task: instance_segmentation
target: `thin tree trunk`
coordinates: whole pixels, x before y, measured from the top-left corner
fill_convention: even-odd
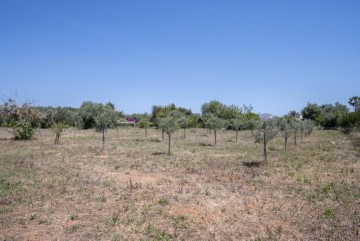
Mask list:
[[[104,148],[105,140],[105,128],[103,128],[103,146]]]
[[[117,130],[117,135],[119,139],[119,135],[118,126],[116,126]]]
[[[236,130],[236,143],[238,140],[238,132],[240,131]]]
[[[183,136],[185,140],[186,138],[186,128],[184,128],[184,136]]]
[[[285,150],[287,150],[287,144],[288,138],[289,137],[285,136]]]
[[[164,143],[164,131],[162,129],[162,140]]]
[[[171,153],[171,133],[168,133],[168,154],[170,157]]]
[[[217,132],[218,131],[214,130],[215,140],[215,146],[217,143]]]
[[[266,134],[264,131],[264,136],[263,143],[264,145],[263,146],[264,160],[267,165],[267,143],[266,138]]]
[[[295,131],[294,136],[294,144],[296,147],[297,143],[297,133]]]

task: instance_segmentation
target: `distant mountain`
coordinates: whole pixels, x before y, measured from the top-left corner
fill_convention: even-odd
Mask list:
[[[259,114],[260,119],[263,121],[263,120],[267,120],[270,119],[275,118],[275,116],[271,114],[267,113],[261,113],[263,114]]]

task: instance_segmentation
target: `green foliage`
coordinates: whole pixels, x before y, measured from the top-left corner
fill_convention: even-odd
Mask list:
[[[340,125],[345,133],[348,133],[352,131],[353,130],[360,130],[360,110],[357,110],[359,111],[349,113],[345,115],[342,116],[340,121]]]
[[[244,129],[246,127],[246,123],[244,119],[244,117],[240,117],[236,118],[230,120],[230,125],[236,132],[236,142],[238,139],[238,134],[239,130]]]
[[[267,120],[262,122],[255,136],[255,142],[259,143],[263,143],[263,152],[264,162],[268,163],[267,162],[267,146],[268,142],[274,138],[277,135],[278,131],[277,122],[279,122],[275,119],[269,119]]]
[[[360,97],[358,96],[354,96],[350,98],[349,99],[348,103],[353,107],[355,112],[359,110],[360,104]]]
[[[55,123],[52,125],[50,130],[51,130],[55,135],[54,145],[58,144],[59,142],[60,137],[64,129],[67,128],[67,125],[61,122],[59,123]]]
[[[168,155],[172,154],[171,153],[171,137],[174,132],[180,128],[179,118],[181,117],[181,113],[175,110],[170,112],[169,112],[167,116],[162,118],[159,118],[157,122],[159,127],[163,132],[167,134],[168,138]]]
[[[18,121],[14,121],[11,123],[11,127],[14,129],[15,135],[15,139],[20,140],[27,140],[32,139],[35,131],[36,130],[32,127],[30,122],[26,120],[16,120]]]
[[[340,124],[341,117],[349,112],[348,108],[344,105],[343,105],[336,101],[335,105],[330,104],[326,104],[319,106],[317,104],[313,104],[309,103],[308,104],[302,111],[303,118],[315,121],[315,123],[324,127],[325,128],[334,128],[339,126]]]
[[[150,120],[155,126],[159,126],[158,124],[158,120],[161,118],[163,118],[170,114],[170,112],[174,111],[178,111],[180,113],[184,115],[190,116],[192,115],[192,111],[189,109],[188,109],[181,107],[176,107],[176,105],[174,104],[169,104],[171,105],[164,106],[160,106],[154,105],[152,108],[152,112]]]
[[[280,123],[280,128],[282,132],[281,131],[283,138],[284,136],[285,143],[284,141],[284,146],[285,150],[287,149],[287,145],[288,139],[294,132],[294,121],[290,121],[290,123],[287,119],[283,119]]]
[[[215,116],[212,115],[208,117],[205,122],[205,126],[211,130],[215,131],[214,132],[215,142],[215,146],[217,143],[217,131],[224,127],[225,125],[225,120],[219,118]]]
[[[15,135],[15,139],[23,140],[27,140],[32,138],[34,134],[34,129],[38,124],[40,113],[29,104],[31,103],[25,103],[20,106],[18,106],[15,100],[9,97],[9,100],[3,104],[0,108],[0,113],[1,119],[4,124],[13,128]]]
[[[223,119],[228,120],[237,118],[243,115],[242,110],[242,109],[235,105],[232,105],[228,106],[216,100],[214,100],[207,103],[203,104],[201,108],[202,114],[204,116],[214,116]]]
[[[141,128],[145,129],[145,135],[147,135],[147,129],[150,128],[151,124],[152,124],[149,117],[147,116],[142,116],[138,122],[137,125]]]
[[[306,107],[303,108],[301,112],[304,119],[309,119],[314,121],[319,120],[321,113],[321,108],[316,104],[308,103]]]

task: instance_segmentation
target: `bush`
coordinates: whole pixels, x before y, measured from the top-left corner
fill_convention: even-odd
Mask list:
[[[16,121],[13,121],[11,125],[14,130],[15,134],[15,139],[20,140],[27,140],[32,139],[34,134],[35,130],[32,126],[30,122],[26,120],[20,120]]]

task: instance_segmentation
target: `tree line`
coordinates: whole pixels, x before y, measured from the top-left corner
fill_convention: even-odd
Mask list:
[[[186,129],[191,128],[207,128],[214,133],[214,143],[216,145],[218,130],[224,128],[236,131],[236,139],[240,130],[250,130],[253,132],[258,128],[260,121],[259,115],[254,113],[251,105],[240,107],[236,105],[226,105],[216,100],[205,103],[201,106],[201,114],[195,114],[189,109],[178,107],[174,104],[164,106],[154,105],[150,114],[146,113],[127,116],[123,113],[115,110],[115,105],[109,101],[105,104],[88,101],[84,101],[79,108],[67,107],[34,107],[29,103],[18,104],[15,99],[10,98],[0,106],[0,125],[14,128],[16,139],[28,139],[32,137],[35,128],[49,128],[60,134],[63,128],[72,126],[76,128],[85,129],[94,128],[103,133],[103,139],[105,142],[105,132],[107,128],[114,128],[120,123],[124,123],[130,117],[136,121],[138,127],[145,129],[145,135],[150,127],[161,128],[163,140],[165,134],[169,135],[171,128],[165,128],[168,124],[166,120],[176,127],[175,129],[183,129],[184,137],[186,139]],[[318,105],[319,104],[309,103],[298,113],[295,111],[291,111],[286,115],[282,117],[290,123],[294,119],[299,119],[301,115],[303,119],[311,120],[315,124],[324,128],[341,128],[346,131],[350,131],[356,128],[360,128],[360,97],[354,96],[349,99],[349,104],[354,108],[352,112],[344,105],[339,103]]]

